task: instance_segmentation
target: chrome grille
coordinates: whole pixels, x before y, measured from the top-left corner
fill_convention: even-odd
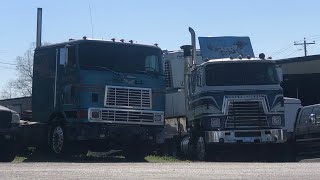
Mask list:
[[[152,99],[151,89],[147,88],[140,88],[126,87],[110,86],[106,86],[106,88],[105,107],[121,107],[128,108],[147,109],[151,109],[152,107],[151,99]]]
[[[269,125],[268,124],[267,117],[264,111],[262,101],[230,101],[228,107],[228,111],[226,123],[226,127],[229,128],[249,128],[264,127],[268,127]]]
[[[130,111],[111,109],[107,109],[109,110],[103,110],[102,113],[102,119],[103,121],[122,122],[127,122],[144,123],[149,123],[154,121],[154,113],[144,112],[134,111]]]

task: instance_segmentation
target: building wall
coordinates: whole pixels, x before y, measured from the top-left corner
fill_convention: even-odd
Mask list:
[[[0,105],[7,107],[19,113],[26,110],[32,110],[32,102],[31,97],[23,97],[21,98],[16,98],[10,99],[0,100]]]
[[[320,55],[314,55],[316,56],[311,56],[294,58],[279,60],[279,64],[281,65],[283,72],[284,80],[282,85],[284,90],[284,96],[287,97],[296,98],[300,99],[303,106],[308,105],[316,104],[320,103]]]

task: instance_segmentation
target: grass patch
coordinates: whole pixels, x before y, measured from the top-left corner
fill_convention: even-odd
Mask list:
[[[69,156],[71,157],[58,158],[47,153],[38,151],[34,149],[30,149],[18,154],[13,162],[15,163],[28,162],[64,162],[87,163],[120,163],[135,162],[137,161],[131,161],[126,160],[124,156],[121,153],[121,151],[98,152],[90,152],[89,151],[87,155]],[[146,156],[144,160],[142,161],[138,161],[137,162],[154,163],[165,163],[184,162],[188,162],[190,161],[182,160],[168,156],[162,156],[153,154],[153,155]]]
[[[151,155],[149,156],[148,156],[144,159],[148,162],[155,163],[165,163],[180,162],[186,162],[188,161],[183,161],[175,158],[166,156],[161,156]]]
[[[27,157],[20,156],[16,156],[14,160],[15,161],[11,161],[15,163],[20,163],[25,161],[27,158]]]

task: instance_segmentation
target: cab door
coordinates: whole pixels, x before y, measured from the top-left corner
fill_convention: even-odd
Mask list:
[[[319,148],[320,146],[320,106],[315,106],[317,107],[314,107],[312,112],[309,117],[309,122],[310,124],[309,129],[311,138],[313,143],[312,142],[312,147],[315,148]]]
[[[295,135],[296,143],[298,150],[299,151],[306,151],[312,144],[312,137],[310,133],[310,123],[309,119],[311,114],[312,114],[313,107],[305,107],[304,109],[303,107],[298,117],[295,131]]]

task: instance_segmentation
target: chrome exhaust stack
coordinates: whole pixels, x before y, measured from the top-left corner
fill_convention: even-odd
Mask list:
[[[37,11],[37,25],[36,40],[36,48],[40,47],[41,45],[42,28],[42,8],[38,8]]]
[[[189,26],[189,31],[191,35],[192,51],[192,67],[194,67],[196,63],[195,64],[196,54],[196,38],[195,31],[190,27]]]

